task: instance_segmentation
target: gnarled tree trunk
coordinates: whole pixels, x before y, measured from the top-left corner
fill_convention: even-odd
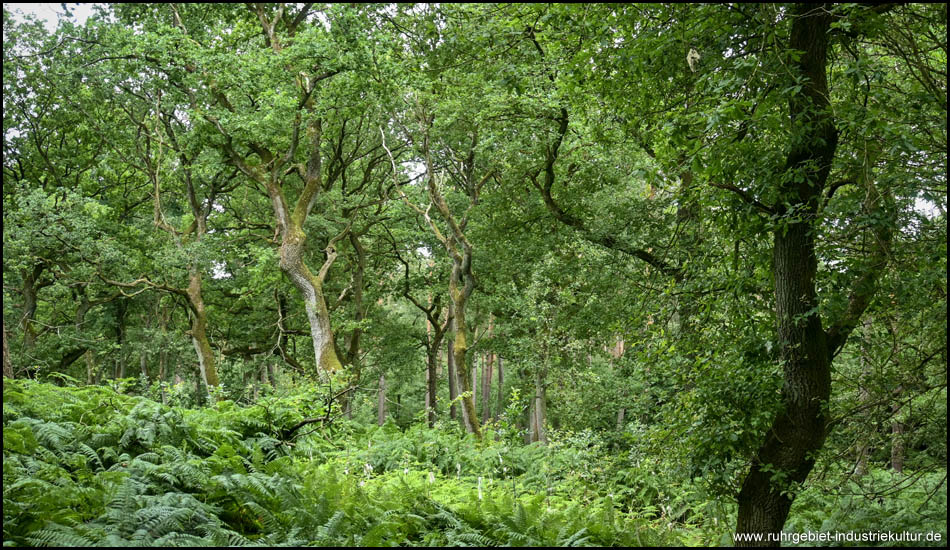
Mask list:
[[[187,294],[192,314],[191,331],[191,337],[198,359],[201,378],[203,382],[209,389],[218,386],[219,382],[218,376],[216,371],[215,358],[207,333],[208,322],[201,290],[201,274],[197,269],[191,268],[189,276],[189,286],[187,290]]]
[[[829,38],[833,16],[829,5],[797,4],[792,10],[789,50],[803,52],[788,63],[803,83],[801,92],[792,96],[789,105],[792,127],[792,139],[784,173],[777,175],[780,201],[773,207],[781,221],[774,231],[773,265],[779,345],[784,374],[780,409],[755,457],[738,496],[737,535],[755,535],[735,540],[739,546],[775,546],[780,541],[773,539],[784,527],[797,487],[805,481],[827,436],[827,408],[831,390],[831,362],[859,322],[875,292],[877,277],[886,261],[891,232],[887,223],[873,226],[874,240],[872,266],[856,278],[845,313],[825,332],[819,312],[815,278],[817,270],[816,243],[818,208],[837,147],[837,134],[832,116],[826,72]],[[867,157],[859,181],[867,188],[864,209],[886,219],[886,197],[878,192],[870,178],[873,161]]]
[[[794,8],[789,48],[804,52],[795,67],[807,81],[801,93],[790,100],[790,111],[795,137],[786,165],[786,174],[779,175],[780,197],[794,208],[774,233],[773,264],[779,342],[784,371],[781,408],[756,455],[738,497],[737,533],[763,535],[760,541],[736,541],[741,545],[774,545],[778,542],[766,538],[782,530],[794,497],[794,489],[806,479],[814,464],[815,455],[826,439],[826,409],[831,390],[831,358],[818,310],[815,282],[817,263],[815,251],[815,216],[820,195],[829,173],[837,142],[837,134],[831,117],[826,74],[828,35],[832,18],[826,6],[799,4]],[[778,212],[788,214],[783,206]]]

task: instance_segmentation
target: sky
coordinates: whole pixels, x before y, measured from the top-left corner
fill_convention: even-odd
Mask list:
[[[59,17],[63,15],[62,3],[3,3],[4,8],[13,12],[19,11],[26,14],[34,14],[37,18],[45,21],[47,30],[51,32],[55,30]],[[73,14],[74,19],[80,24],[84,23],[87,18],[91,15],[93,4],[74,4],[70,3],[68,5]]]

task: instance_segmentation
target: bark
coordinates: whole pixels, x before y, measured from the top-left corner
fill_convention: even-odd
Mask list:
[[[455,365],[454,342],[454,337],[450,335],[447,339],[447,371],[449,382],[450,418],[454,420],[458,418],[457,408],[458,386],[458,380]]]
[[[263,382],[268,383],[273,387],[277,387],[276,371],[276,367],[274,363],[270,361],[266,361],[264,375],[266,378],[262,379]]]
[[[831,354],[817,309],[815,277],[817,267],[814,223],[818,199],[827,179],[837,142],[837,135],[829,110],[826,70],[829,30],[832,19],[826,6],[797,5],[794,9],[789,48],[804,52],[796,65],[807,81],[801,93],[790,100],[790,110],[795,136],[786,166],[786,172],[800,175],[797,184],[792,177],[782,177],[779,186],[783,199],[797,209],[774,234],[773,263],[779,343],[784,370],[781,408],[756,455],[738,496],[737,534],[777,534],[782,530],[794,497],[794,491],[807,477],[826,438],[826,407],[831,391]],[[738,541],[738,545],[776,545],[764,535],[760,541]]]
[[[14,373],[8,345],[7,332],[5,325],[5,318],[2,323],[2,328],[3,332],[2,336],[3,352],[3,376],[12,379],[14,378]]]
[[[314,274],[303,260],[307,242],[307,235],[304,230],[305,223],[324,185],[322,170],[322,122],[316,114],[311,92],[316,83],[339,72],[333,71],[320,76],[305,76],[298,80],[300,100],[293,122],[290,146],[286,153],[276,154],[259,144],[249,143],[251,148],[269,170],[265,171],[260,167],[249,165],[233,147],[234,137],[212,116],[205,116],[225,138],[223,148],[231,163],[246,175],[261,184],[267,191],[274,214],[277,232],[280,237],[279,254],[279,267],[303,297],[311,336],[317,373],[325,379],[342,368],[331,328],[326,300],[323,293],[323,286],[327,273],[337,257],[335,243],[349,233],[349,225],[338,235],[330,239],[325,251],[326,259],[318,273]],[[292,209],[283,192],[284,175],[293,173],[303,181],[303,187]],[[298,148],[304,140],[308,158],[305,163],[293,164]],[[221,90],[216,90],[217,97],[226,108],[234,110]],[[302,129],[304,110],[310,119]],[[272,45],[278,52],[279,46],[272,41]],[[265,32],[270,27],[262,22]],[[301,130],[306,134],[306,140],[302,139]]]
[[[169,309],[162,303],[161,308],[158,314],[158,320],[162,336],[162,344],[159,353],[158,359],[159,363],[158,368],[158,379],[161,384],[164,392],[164,383],[168,378],[167,373],[168,356],[167,341],[167,327],[169,319]]]
[[[535,375],[535,392],[531,409],[531,442],[539,442],[547,445],[546,415],[546,396],[545,369],[539,369]]]
[[[20,273],[23,280],[23,285],[21,292],[24,302],[20,325],[24,332],[23,341],[24,349],[28,352],[34,348],[37,335],[32,323],[34,319],[38,304],[38,293],[40,289],[50,284],[50,282],[44,283],[40,281],[41,276],[46,267],[45,262],[35,264],[32,270],[22,269]]]
[[[466,360],[468,346],[466,321],[465,316],[465,300],[458,299],[462,294],[450,286],[450,292],[456,296],[454,314],[455,337],[453,350],[455,367],[457,371],[460,384],[461,401],[463,413],[463,419],[469,432],[474,433],[477,438],[481,436],[477,413],[473,397],[472,376]]]
[[[442,350],[441,345],[450,325],[452,318],[452,312],[451,305],[447,310],[446,320],[439,322],[442,314],[441,299],[440,294],[430,295],[425,306],[412,295],[410,281],[410,264],[400,256],[399,245],[393,240],[393,250],[398,261],[403,265],[404,273],[403,296],[412,303],[415,307],[423,312],[426,318],[426,387],[425,402],[427,413],[428,425],[433,428],[436,416],[437,394],[437,384],[440,368]],[[450,399],[454,399],[456,387],[450,383]],[[453,404],[452,418],[455,418]]]
[[[497,383],[498,391],[497,404],[496,408],[495,419],[498,419],[499,417],[505,409],[504,394],[503,390],[504,386],[503,364],[502,357],[498,355],[497,359],[498,375],[498,385]]]
[[[473,403],[476,411],[478,410],[479,380],[478,376],[479,370],[479,356],[476,354],[471,356],[472,369],[471,370],[471,382]]]
[[[483,361],[482,392],[482,423],[487,423],[491,415],[491,405],[490,401],[491,387],[491,382],[493,374],[494,359],[494,355],[490,353],[486,353]]]
[[[431,419],[429,414],[432,408],[432,397],[429,390],[431,377],[431,373],[429,367],[429,352],[427,352],[425,375],[425,384],[424,407],[426,412],[428,427],[432,427]]]
[[[192,312],[191,335],[192,340],[198,359],[198,364],[202,382],[210,389],[216,387],[219,383],[214,356],[207,333],[208,321],[201,291],[201,273],[193,268],[190,273],[187,294]]]
[[[341,369],[342,365],[337,355],[330,323],[328,310],[322,288],[325,274],[336,257],[336,252],[332,247],[327,250],[327,260],[324,265],[326,269],[321,271],[321,275],[314,275],[304,263],[302,259],[306,237],[302,230],[296,229],[286,235],[280,249],[280,267],[304,298],[304,304],[310,330],[316,365],[320,374],[327,376]]]
[[[278,318],[277,323],[278,330],[277,343],[274,353],[280,356],[282,360],[299,372],[303,373],[307,370],[293,357],[287,347],[288,340],[287,335],[290,331],[286,328],[284,323],[288,315],[287,302],[285,296],[275,289],[274,294],[277,307]],[[277,380],[274,380],[275,385]]]
[[[437,372],[442,338],[441,334],[436,334],[433,339],[427,351],[427,362],[426,379],[427,383],[426,402],[428,423],[429,427],[433,427],[437,416],[437,384],[438,376]]]
[[[379,379],[378,400],[378,415],[377,422],[379,426],[384,425],[386,418],[386,386],[385,375],[381,374]]]
[[[116,320],[115,329],[117,349],[117,354],[115,362],[114,378],[124,378],[126,365],[125,360],[124,346],[125,334],[125,318],[127,310],[127,300],[120,300],[116,302]]]
[[[146,382],[146,385],[150,385],[150,376],[147,364],[147,352],[143,351],[140,356],[140,371]]]
[[[84,359],[86,367],[87,377],[86,385],[91,385],[98,384],[99,381],[93,353],[91,350],[87,350],[84,354]]]

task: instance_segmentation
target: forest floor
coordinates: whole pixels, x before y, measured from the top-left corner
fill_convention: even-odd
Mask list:
[[[304,416],[324,414],[314,393],[265,397],[244,408],[226,400],[202,409],[171,407],[104,386],[69,387],[8,378],[3,389],[3,480],[4,546],[271,545],[337,545],[694,546],[731,545],[736,511],[731,499],[710,494],[699,480],[683,480],[664,460],[636,460],[626,445],[596,433],[553,433],[549,445],[523,445],[519,432],[503,420],[489,425],[481,442],[461,432],[453,421],[428,428],[421,422],[403,429],[391,423],[378,428],[338,419],[327,426],[317,421],[288,433]],[[946,471],[895,474],[874,469],[861,480],[842,481],[842,475],[827,471],[798,496],[786,532],[899,532],[947,534]],[[945,543],[921,539],[913,545]]]

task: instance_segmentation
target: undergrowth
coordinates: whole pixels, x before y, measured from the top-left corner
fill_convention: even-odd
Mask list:
[[[169,407],[105,387],[61,387],[25,380],[3,381],[3,505],[5,546],[387,546],[391,545],[522,546],[638,546],[705,545],[727,542],[735,511],[691,485],[675,481],[660,461],[635,466],[624,454],[610,451],[594,432],[553,434],[550,446],[525,445],[488,425],[481,443],[450,424],[431,429],[418,425],[403,431],[389,423],[383,427],[316,423],[292,430],[301,419],[325,414],[311,394],[264,398],[251,407],[239,407],[227,400],[198,410]],[[821,508],[828,499],[801,495],[806,507],[789,521],[793,528],[818,529],[818,518],[837,518],[836,528],[850,525],[844,515]],[[946,490],[925,502],[919,499],[928,515],[941,505],[945,525]],[[872,515],[877,512],[854,499],[849,510]]]

